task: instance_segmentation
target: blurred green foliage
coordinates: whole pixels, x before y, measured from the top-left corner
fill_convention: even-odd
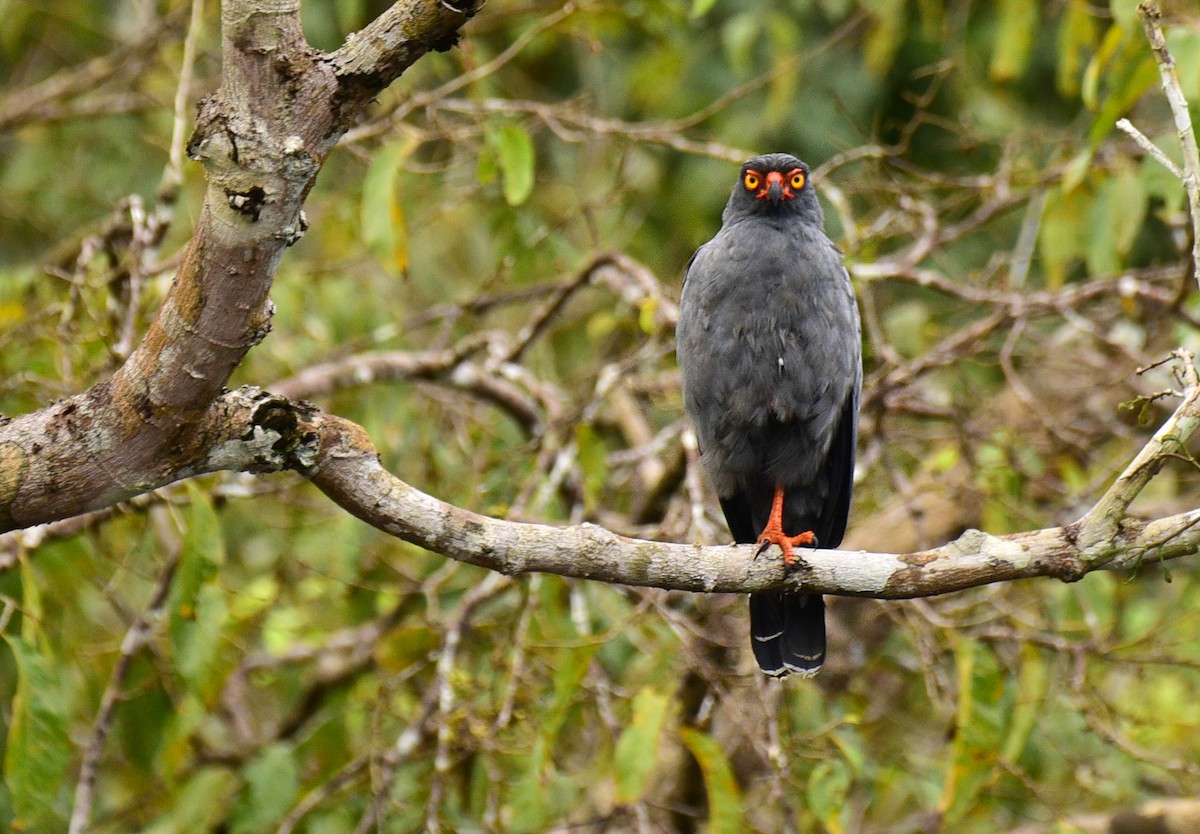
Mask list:
[[[1175,160],[1178,148],[1132,1],[636,0],[558,4],[491,0],[453,53],[427,55],[388,91],[327,164],[306,206],[312,230],[285,256],[274,288],[275,328],[233,380],[267,387],[314,364],[370,351],[440,348],[488,328],[519,334],[546,300],[604,253],[621,252],[645,267],[659,290],[637,294],[597,279],[575,290],[523,353],[514,385],[551,390],[561,410],[537,424],[444,378],[358,381],[312,397],[367,429],[391,472],[441,499],[485,513],[559,522],[594,520],[626,533],[680,540],[723,540],[713,513],[699,522],[679,478],[641,512],[648,474],[683,460],[668,310],[689,254],[715,231],[737,161],[752,152],[786,148],[813,163],[832,233],[853,267],[867,322],[864,434],[851,545],[881,549],[934,545],[973,525],[998,534],[1071,520],[1094,500],[1163,415],[1159,402],[1141,424],[1116,407],[1163,381],[1136,382],[1133,368],[1198,339],[1183,187],[1112,125],[1127,115]],[[48,536],[0,573],[1,828],[64,831],[82,758],[131,627],[148,617],[147,644],[130,655],[103,747],[92,819],[94,832],[556,831],[998,831],[1200,790],[1200,582],[1193,564],[1144,565],[1136,576],[1091,575],[1076,585],[1034,581],[915,603],[832,602],[831,665],[817,681],[763,682],[749,667],[742,602],[533,576],[504,580],[389,538],[348,517],[296,477],[227,476],[168,489],[69,536]],[[189,163],[165,238],[135,262],[123,224],[137,205],[153,207],[166,163],[188,8],[179,1],[0,3],[0,413],[24,413],[105,378],[123,358],[115,346],[128,315],[141,333],[161,299],[203,198],[203,170]],[[306,0],[305,31],[316,48],[333,49],[387,4]],[[1195,505],[1196,469],[1186,460],[1156,481],[1140,511],[1163,514]],[[192,100],[219,85],[218,10],[210,3],[200,30]],[[1200,103],[1200,31],[1167,25],[1185,95]],[[75,86],[52,96],[46,83],[71,78]],[[128,286],[144,281],[132,314]]]

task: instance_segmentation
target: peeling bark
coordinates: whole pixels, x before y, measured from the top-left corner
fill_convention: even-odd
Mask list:
[[[481,4],[464,2],[461,12],[435,0],[408,0],[398,3],[337,52],[325,56],[307,45],[300,26],[298,1],[241,0],[222,3],[222,88],[201,103],[188,154],[205,166],[208,182],[204,204],[186,255],[159,313],[139,345],[110,379],[37,412],[0,424],[0,530],[22,528],[98,509],[211,468],[214,438],[199,428],[247,352],[269,332],[272,308],[268,295],[282,253],[304,230],[301,208],[329,151],[374,95],[426,52],[453,44],[459,29]]]

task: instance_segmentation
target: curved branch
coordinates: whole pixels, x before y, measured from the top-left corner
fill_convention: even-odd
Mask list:
[[[304,450],[305,458],[288,462],[348,512],[389,534],[455,559],[508,574],[542,572],[617,583],[702,592],[753,592],[779,589],[893,599],[935,595],[997,582],[1048,576],[1071,582],[1096,569],[1133,569],[1146,560],[1168,560],[1200,551],[1200,509],[1147,522],[1112,515],[1112,506],[1127,507],[1162,461],[1175,452],[1200,421],[1200,386],[1191,354],[1177,352],[1188,386],[1180,406],[1092,511],[1074,524],[998,537],[972,529],[942,547],[905,554],[815,550],[805,554],[807,569],[788,576],[778,559],[756,556],[755,546],[698,546],[630,539],[590,524],[561,527],[493,519],[447,504],[401,481],[382,467],[376,450],[361,426],[306,406],[280,424],[294,425],[297,442],[282,444]],[[282,414],[295,407],[280,400],[272,407]]]
[[[300,238],[306,225],[300,209],[329,151],[374,95],[426,51],[451,46],[459,28],[481,3],[470,0],[458,12],[435,0],[408,0],[398,3],[333,56],[321,56],[305,42],[299,21],[299,0],[229,0],[222,4],[223,75],[221,88],[202,102],[187,154],[205,165],[209,185],[194,234],[168,295],[144,338],[112,378],[37,412],[0,422],[0,532],[55,520],[104,507],[211,468],[210,455],[219,443],[203,426],[234,369],[269,330],[273,307],[267,297],[284,249]]]
[[[788,575],[779,559],[757,555],[754,545],[718,546],[684,545],[627,538],[591,524],[563,527],[493,519],[447,504],[412,487],[385,470],[366,432],[353,422],[248,386],[221,396],[201,423],[208,451],[200,464],[176,476],[183,477],[224,469],[263,472],[295,469],[344,509],[382,531],[454,559],[508,574],[539,572],[632,585],[701,592],[750,592],[784,590],[893,599],[935,595],[998,582],[1039,576],[1074,581],[1097,569],[1135,569],[1144,561],[1175,559],[1200,551],[1200,509],[1144,523],[1125,517],[1114,528],[1111,513],[1094,509],[1074,524],[1002,536],[970,530],[942,547],[905,554],[820,550],[805,553],[806,569]],[[1190,384],[1179,407],[1096,507],[1104,509],[1116,493],[1125,507],[1148,479],[1142,474],[1173,453],[1198,424],[1200,388],[1190,353],[1176,352]]]
[[[1073,525],[1000,537],[972,530],[943,547],[907,554],[814,550],[803,555],[809,569],[786,576],[781,561],[768,555],[756,559],[756,546],[701,546],[654,542],[623,537],[591,524],[563,527],[496,520],[447,504],[408,485],[385,470],[365,433],[357,425],[329,414],[315,414],[311,425],[321,447],[314,464],[307,472],[313,483],[344,509],[382,531],[460,561],[508,574],[543,572],[615,583],[699,592],[748,592],[786,590],[892,599],[936,595],[992,583],[1032,577],[1053,577],[1073,582],[1096,568],[1133,568],[1146,559],[1164,560],[1194,554],[1200,547],[1200,509],[1149,523],[1129,522],[1112,541],[1081,546],[1081,531]]]

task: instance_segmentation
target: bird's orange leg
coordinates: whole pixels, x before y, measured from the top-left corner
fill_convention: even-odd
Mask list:
[[[777,485],[774,494],[771,512],[766,526],[763,530],[758,540],[760,554],[771,544],[779,545],[783,554],[784,566],[791,567],[796,563],[797,559],[793,552],[793,547],[813,545],[817,539],[811,529],[794,536],[787,536],[782,529],[782,516],[784,492],[783,488]]]

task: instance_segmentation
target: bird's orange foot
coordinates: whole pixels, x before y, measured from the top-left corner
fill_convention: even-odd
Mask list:
[[[771,511],[767,523],[758,540],[759,547],[757,552],[760,556],[771,544],[778,544],[782,551],[785,568],[804,567],[803,561],[798,559],[792,549],[798,546],[817,546],[816,535],[810,530],[791,537],[784,533],[782,526],[783,489],[777,486],[774,493]]]
[[[775,544],[780,547],[783,555],[783,562],[786,568],[804,567],[804,563],[794,552],[794,547],[805,546],[817,546],[817,538],[812,531],[806,531],[794,536],[786,536],[780,527],[773,528],[769,523],[767,528],[763,531],[758,541],[759,546],[758,553],[764,552],[770,545]]]

